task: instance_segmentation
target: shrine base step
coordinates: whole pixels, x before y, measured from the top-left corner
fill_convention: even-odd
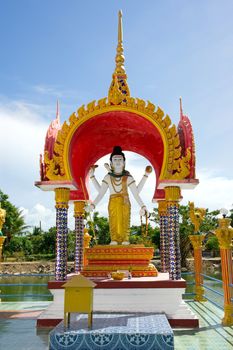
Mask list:
[[[71,314],[71,322],[69,327],[65,328],[63,321],[54,329],[50,332],[49,339],[49,350],[95,350],[99,349],[110,350],[134,350],[138,349],[143,350],[170,350],[174,349],[174,338],[172,330],[165,315],[136,313],[138,314],[117,314],[111,313],[109,314],[94,314],[92,329],[87,329],[87,315],[83,315]]]

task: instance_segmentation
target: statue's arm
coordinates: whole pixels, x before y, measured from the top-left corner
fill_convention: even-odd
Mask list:
[[[95,208],[104,196],[106,192],[109,187],[107,180],[107,176],[106,175],[102,182],[102,185],[100,187],[99,192],[97,196],[92,203],[95,206]]]
[[[145,207],[145,205],[142,200],[139,194],[139,192],[134,179],[131,175],[128,179],[128,185],[130,189],[133,196],[141,208],[144,207]]]
[[[94,176],[90,176],[90,178],[94,186],[98,193],[100,191],[101,187],[101,186],[95,176],[93,175]]]
[[[92,182],[94,186],[98,193],[100,190],[101,186],[96,178],[94,174],[95,170],[95,167],[98,167],[96,166],[92,166],[89,171],[89,175]]]
[[[138,193],[140,193],[146,182],[152,170],[151,166],[147,166],[145,170],[145,172],[137,187],[138,191]]]

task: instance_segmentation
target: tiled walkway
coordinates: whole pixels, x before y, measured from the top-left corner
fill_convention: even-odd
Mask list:
[[[44,302],[4,302],[0,303],[0,319],[7,318],[7,319],[22,318],[31,319],[35,319],[40,315],[43,310],[47,308],[50,303],[50,302],[46,301]]]
[[[174,330],[175,338],[175,349],[180,350],[233,350],[233,327],[222,327],[221,322],[223,315],[223,311],[215,306],[209,302],[202,303],[196,302],[188,302],[190,307],[200,320],[200,324],[199,328],[190,330]]]
[[[45,308],[46,308],[49,302],[35,302],[15,303],[0,303],[0,348],[6,350],[46,350],[47,348],[48,336],[49,330],[36,330],[36,313]],[[200,327],[196,329],[179,330],[177,329],[174,330],[175,338],[175,350],[233,350],[233,327],[222,327],[221,320],[223,313],[220,309],[208,302],[204,303],[188,302],[190,307],[200,320]],[[17,314],[19,319],[14,319],[13,314]],[[9,317],[5,317],[7,313],[9,313]],[[31,314],[30,317],[25,316]]]

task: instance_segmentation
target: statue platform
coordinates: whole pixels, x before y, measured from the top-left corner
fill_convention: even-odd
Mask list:
[[[49,350],[55,350],[65,349],[74,350],[98,350],[101,348],[108,350],[118,349],[125,350],[133,350],[137,349],[144,350],[170,350],[174,349],[174,335],[165,315],[149,314],[106,314],[93,314],[93,326],[91,330],[87,328],[87,315],[80,315],[72,317],[70,327],[66,328],[62,322],[53,330],[49,334]]]
[[[182,294],[185,294],[186,281],[182,279],[177,281],[169,280],[168,273],[158,273],[158,277],[145,277],[128,279],[126,278],[121,281],[105,278],[90,278],[97,285],[94,289],[93,312],[116,313],[123,312],[128,313],[162,313],[166,315],[171,326],[174,327],[184,327],[189,328],[198,327],[199,323],[198,319],[191,311],[182,299]],[[53,303],[41,314],[37,320],[37,327],[50,327],[55,326],[64,319],[64,288],[61,288],[65,281],[48,281],[48,287],[53,295],[54,299]]]
[[[146,247],[142,245],[97,245],[89,249],[88,247],[85,251],[85,255],[89,263],[82,269],[82,274],[87,277],[107,277],[111,272],[119,270],[126,270],[130,271],[133,277],[154,277],[158,275],[158,272],[154,265],[150,263],[150,262],[153,257],[154,248],[150,247]]]

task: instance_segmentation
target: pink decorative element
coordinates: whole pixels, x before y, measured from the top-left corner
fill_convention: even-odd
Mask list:
[[[57,107],[56,116],[55,120],[52,121],[47,131],[45,142],[44,151],[48,151],[49,157],[51,160],[53,156],[54,144],[56,140],[58,132],[61,128],[60,121],[59,107],[59,103],[57,100]]]
[[[190,148],[191,154],[191,158],[190,162],[191,168],[190,174],[188,178],[193,179],[195,179],[195,145],[192,126],[189,117],[183,114],[182,104],[182,100],[180,97],[180,120],[178,126],[178,132],[180,140],[180,144],[182,149],[181,152],[182,156],[186,155],[186,151],[189,147]]]
[[[45,164],[43,162],[43,158],[41,153],[40,156],[40,176],[41,180],[44,180],[45,176]]]

